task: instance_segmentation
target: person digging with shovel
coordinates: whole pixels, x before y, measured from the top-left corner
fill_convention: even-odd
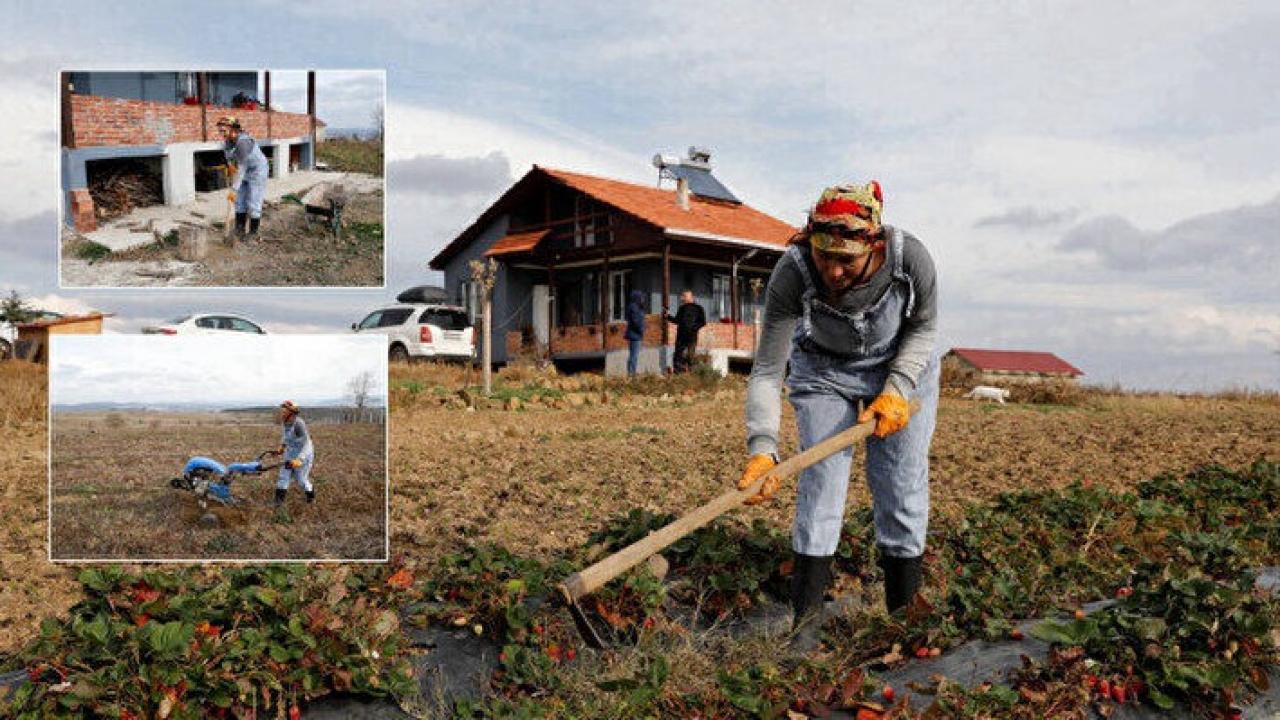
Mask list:
[[[224,153],[228,166],[233,169],[234,174],[229,186],[228,200],[235,203],[235,233],[247,240],[257,239],[269,169],[268,161],[255,139],[244,132],[238,119],[233,116],[224,116],[215,123],[224,140]]]
[[[314,502],[315,492],[309,476],[314,460],[314,448],[305,421],[300,417],[301,412],[297,405],[291,401],[286,400],[280,406],[277,412],[277,419],[283,425],[281,447],[271,454],[283,456],[279,477],[275,491],[274,504],[277,508],[283,505],[287,491],[295,479],[305,492],[308,503]]]
[[[776,465],[783,374],[790,360],[789,399],[795,410],[802,450],[857,423],[875,420],[875,431],[866,444],[866,473],[871,492],[879,563],[885,574],[885,601],[890,613],[904,607],[919,589],[929,509],[928,451],[936,420],[939,362],[933,351],[936,339],[936,275],[931,256],[919,239],[901,229],[881,224],[882,192],[878,182],[827,187],[773,271],[767,287],[761,338],[748,384],[746,422],[749,459],[737,487],[743,490]],[[850,447],[800,472],[793,533],[794,560],[791,581],[794,647],[805,652],[819,645],[825,593],[832,580],[832,563],[842,526],[853,452]],[[779,482],[771,477],[748,505],[766,501],[777,491]],[[919,408],[912,416],[909,400],[918,398]]]

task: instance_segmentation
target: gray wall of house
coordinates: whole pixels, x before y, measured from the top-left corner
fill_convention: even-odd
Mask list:
[[[195,95],[195,86],[192,72],[73,72],[70,79],[77,94],[171,103],[181,102],[189,94]],[[209,102],[216,105],[230,105],[233,97],[241,92],[251,97],[257,97],[258,75],[256,71],[243,72],[217,72],[207,74]]]
[[[492,301],[494,323],[492,329],[493,341],[492,358],[495,363],[507,363],[505,336],[507,332],[521,329],[529,320],[520,316],[520,304],[524,305],[523,312],[528,313],[527,298],[531,296],[531,285],[521,271],[508,268],[504,263],[499,263]],[[451,302],[466,306],[466,299],[462,293],[463,284],[471,280],[470,263],[474,259],[484,261],[484,253],[498,240],[507,234],[509,219],[508,215],[501,215],[493,222],[444,267],[445,289]],[[476,312],[477,337],[480,331],[479,308]],[[477,343],[477,358],[482,351],[482,346]]]

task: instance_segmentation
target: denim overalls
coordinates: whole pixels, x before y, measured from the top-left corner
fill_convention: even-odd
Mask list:
[[[807,247],[792,245],[789,250],[804,278],[803,314],[795,331],[788,384],[790,401],[795,409],[802,450],[856,424],[860,401],[869,404],[883,389],[896,352],[904,318],[910,317],[914,303],[912,280],[903,270],[902,235],[896,228],[885,227],[888,237],[886,261],[894,279],[881,298],[863,312],[848,314],[823,302],[820,279],[814,277],[806,260]],[[917,557],[924,551],[929,509],[928,454],[936,418],[940,364],[936,353],[926,366],[911,397],[920,399],[921,407],[911,417],[906,428],[883,439],[872,436],[867,439],[866,473],[872,496],[876,538],[884,553],[896,557]],[[837,547],[843,518],[853,452],[851,447],[803,471],[798,480],[793,550],[806,555],[833,556]]]
[[[314,461],[314,449],[304,421],[299,417],[283,425],[281,442],[285,449],[276,489],[287,490],[291,484],[292,480],[296,479],[302,488],[309,493],[313,488],[308,476]],[[302,460],[301,467],[295,469],[288,468],[287,462],[295,458]]]

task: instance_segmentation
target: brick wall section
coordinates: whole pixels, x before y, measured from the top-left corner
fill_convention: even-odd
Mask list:
[[[97,225],[92,197],[87,189],[77,189],[70,191],[70,203],[73,226],[77,232],[91,232],[97,229]]]
[[[555,329],[552,338],[554,353],[599,352],[603,349],[612,350],[626,349],[627,343],[624,337],[625,323],[612,323],[607,326],[605,342],[602,346],[599,324],[584,326],[562,326]],[[733,324],[729,323],[712,322],[707,324],[699,333],[698,349],[733,349],[750,352],[754,349],[754,329],[752,325],[743,323],[738,324],[737,341],[734,341]],[[659,315],[647,315],[645,335],[643,344],[647,347],[661,347],[661,327]],[[670,342],[674,344],[676,329],[674,323],[667,323]],[[512,340],[508,335],[508,348]]]
[[[202,141],[200,106],[112,98],[88,95],[71,95],[73,133],[76,147],[161,144]],[[259,139],[296,137],[308,135],[310,131],[309,118],[305,113],[272,112],[270,137],[267,132],[267,113],[207,105],[208,140],[220,139],[214,123],[223,115],[235,115],[247,132]],[[318,128],[324,123],[317,121]]]
[[[512,358],[519,354],[522,348],[523,340],[523,333],[519,331],[510,331],[506,333],[505,343],[506,345],[506,357]]]

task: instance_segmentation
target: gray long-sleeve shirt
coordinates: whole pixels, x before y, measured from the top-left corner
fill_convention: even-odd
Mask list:
[[[775,266],[767,287],[760,339],[747,389],[746,410],[747,442],[749,454],[773,454],[777,451],[783,375],[791,352],[796,325],[803,313],[802,300],[805,290],[803,275],[791,254],[787,252]],[[936,271],[931,257],[924,245],[911,234],[885,226],[885,232],[902,232],[903,271],[911,277],[915,298],[912,316],[903,319],[896,357],[890,362],[887,383],[905,397],[914,389],[933,351],[937,335],[937,310]],[[859,313],[875,304],[892,283],[891,260],[887,259],[867,282],[845,292],[834,304],[847,313]],[[821,282],[819,273],[811,273],[817,282]]]
[[[305,421],[300,417],[296,417],[290,421],[283,424],[281,443],[284,447],[283,461],[287,462],[296,458],[306,459],[314,454],[313,445]]]
[[[228,162],[236,165],[236,173],[230,186],[233,190],[238,188],[246,176],[250,175],[265,177],[267,170],[267,159],[254,138],[242,132],[233,143],[229,141],[224,144],[224,153]]]

